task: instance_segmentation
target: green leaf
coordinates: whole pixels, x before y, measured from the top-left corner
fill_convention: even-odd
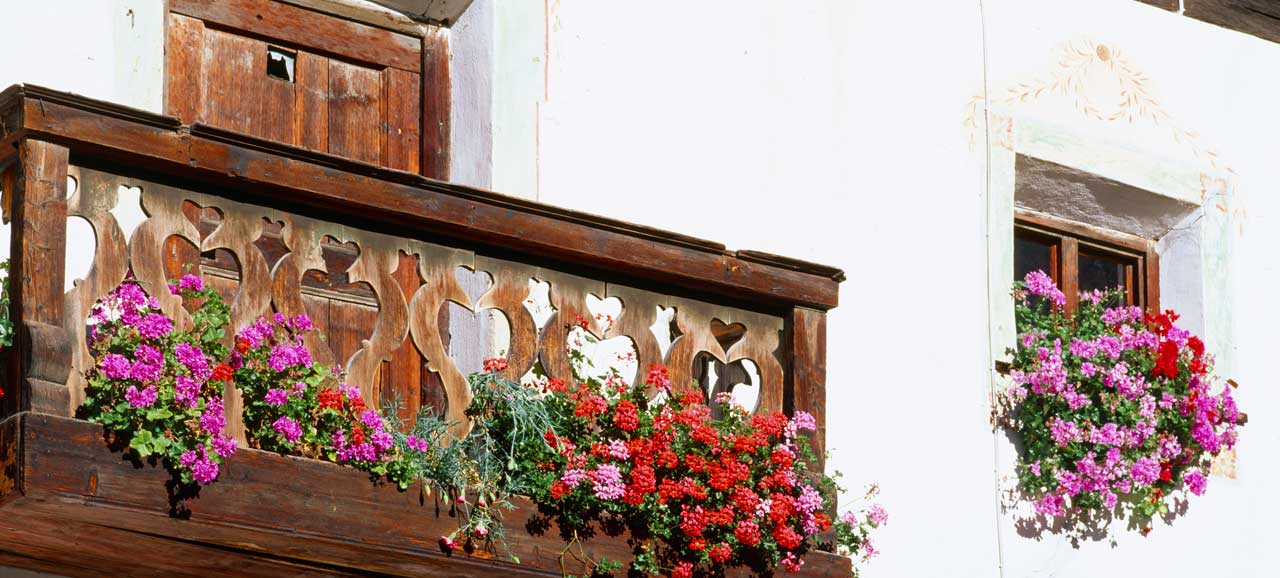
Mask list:
[[[163,408],[153,408],[147,412],[146,419],[150,421],[154,421],[171,418],[174,414],[169,409]]]

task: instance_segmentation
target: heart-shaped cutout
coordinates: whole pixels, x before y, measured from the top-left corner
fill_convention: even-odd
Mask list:
[[[454,275],[459,286],[467,296],[473,307],[479,300],[493,285],[493,278],[491,274],[487,272],[478,270],[474,270],[464,266],[459,266],[455,268]]]
[[[529,293],[523,302],[524,307],[530,314],[538,331],[542,330],[557,310],[550,302],[550,285],[547,281],[543,281],[535,278],[529,278]]]
[[[754,411],[759,401],[761,379],[758,366],[751,359],[739,359],[727,364],[721,362],[705,352],[694,359],[693,378],[703,386],[712,405],[714,417],[723,417],[725,409],[732,405],[743,407],[749,412]]]
[[[604,335],[610,331],[622,314],[623,302],[617,297],[610,297],[602,299],[593,294],[588,293],[584,299],[588,310],[593,319],[593,323],[598,335]]]
[[[631,338],[626,336],[619,336],[606,339],[599,338],[579,326],[574,326],[569,332],[566,344],[568,349],[579,354],[570,356],[574,376],[578,381],[597,380],[604,382],[615,372],[624,381],[628,384],[634,383],[639,366],[636,347]]]
[[[660,306],[655,306],[655,321],[649,328],[658,345],[661,358],[665,359],[672,344],[683,334],[680,330],[677,320],[677,308],[673,307],[667,308]]]
[[[450,300],[441,311],[440,327],[447,329],[445,344],[449,355],[463,376],[482,371],[484,359],[497,357],[506,357],[511,348],[511,323],[502,311],[492,308],[474,312]]]
[[[275,266],[290,250],[286,245],[282,237],[284,221],[274,221],[264,216],[262,230],[259,238],[255,240],[254,244],[263,256],[269,270],[273,270]]]
[[[725,324],[721,320],[713,318],[710,323],[711,330],[712,334],[721,347],[724,352],[728,353],[732,346],[741,340],[746,332],[746,326],[741,323]]]

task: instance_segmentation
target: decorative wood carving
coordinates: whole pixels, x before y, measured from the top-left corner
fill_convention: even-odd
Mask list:
[[[223,249],[232,255],[240,271],[232,300],[232,324],[235,329],[275,310],[291,317],[308,311],[301,288],[308,270],[328,271],[322,248],[327,237],[355,246],[359,254],[345,272],[348,283],[368,285],[376,303],[370,326],[343,328],[356,332],[345,367],[348,382],[359,385],[367,399],[376,400],[379,371],[401,371],[392,363],[394,354],[409,338],[442,383],[448,403],[447,418],[458,422],[456,434],[468,430],[464,411],[472,399],[465,376],[449,355],[438,319],[447,301],[475,312],[496,308],[508,320],[511,331],[506,377],[518,380],[539,363],[548,376],[569,380],[574,378],[566,350],[571,329],[583,319],[595,338],[629,337],[635,344],[641,373],[652,363],[668,363],[675,383],[689,383],[697,354],[705,353],[726,364],[748,358],[759,367],[761,391],[757,410],[774,411],[783,408],[783,369],[777,358],[782,318],[614,285],[558,271],[475,254],[470,251],[366,231],[215,196],[82,168],[70,169],[82,185],[71,201],[70,215],[87,219],[94,228],[98,248],[90,274],[65,295],[66,314],[61,324],[73,339],[72,408],[83,399],[83,373],[92,363],[85,341],[85,320],[92,305],[125,277],[129,267],[169,315],[184,325],[190,321],[181,299],[167,292],[165,242],[172,236],[188,240],[205,253]],[[126,244],[113,212],[121,185],[140,187],[146,218]],[[548,282],[552,314],[540,330],[526,306],[531,280]],[[680,333],[664,356],[651,328],[657,319],[658,307],[676,309],[675,323]],[[454,275],[460,266],[490,275],[494,284],[473,303]],[[586,301],[588,295],[620,298],[624,309],[613,324],[593,320]],[[416,257],[423,284],[406,296],[394,276],[403,254]],[[275,222],[285,251],[272,269],[256,243]],[[192,205],[218,213],[217,226],[204,237],[182,208]],[[239,392],[230,387],[224,394],[229,430],[243,437]],[[329,364],[339,361],[331,345],[316,335],[306,341],[317,362]],[[712,326],[742,324],[745,334],[725,351]]]

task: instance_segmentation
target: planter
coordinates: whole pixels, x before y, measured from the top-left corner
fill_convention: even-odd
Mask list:
[[[404,492],[384,484],[371,484],[367,474],[330,463],[246,449],[229,459],[217,483],[201,488],[198,497],[174,503],[165,487],[170,475],[161,467],[135,463],[106,445],[101,426],[78,420],[25,412],[0,423],[0,510],[0,564],[77,576],[398,576],[560,576],[559,555],[565,544],[553,530],[537,537],[521,530],[535,510],[527,500],[508,516],[509,542],[521,565],[501,561],[484,554],[444,556],[435,541],[456,527],[447,503],[423,496],[417,487]],[[850,559],[814,551],[797,577],[849,576]],[[629,559],[626,540],[600,537],[585,544],[592,556]]]

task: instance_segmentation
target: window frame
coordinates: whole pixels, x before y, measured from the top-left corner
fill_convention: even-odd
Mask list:
[[[1138,305],[1147,310],[1159,311],[1159,263],[1155,241],[1137,236],[1021,209],[1014,209],[1014,237],[1033,239],[1043,243],[1047,241],[1052,249],[1051,258],[1053,271],[1048,272],[1066,295],[1066,311],[1073,312],[1078,308],[1079,294],[1079,260],[1082,249],[1085,254],[1105,258],[1114,258],[1136,262],[1127,272],[1129,286],[1133,288],[1129,296],[1131,305]]]

